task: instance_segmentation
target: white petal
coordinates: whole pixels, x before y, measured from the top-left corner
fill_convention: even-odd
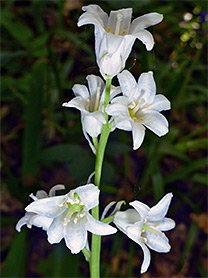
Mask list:
[[[148,268],[150,264],[151,256],[149,249],[144,245],[146,244],[140,244],[140,245],[142,248],[144,255],[144,257],[143,262],[141,268],[141,274],[142,274],[147,271]]]
[[[135,93],[137,86],[136,80],[130,72],[126,70],[124,70],[117,76],[119,83],[120,84],[123,95],[128,97],[130,103],[132,100],[133,96]]]
[[[154,39],[152,35],[149,31],[145,30],[139,30],[134,34],[133,35],[134,37],[138,39],[145,45],[147,50],[150,51],[151,51],[154,45]]]
[[[64,235],[64,224],[63,226],[64,220],[64,215],[63,217],[59,217],[55,218],[47,231],[48,239],[48,240],[50,244],[59,243],[62,239]]]
[[[119,96],[113,99],[111,104],[107,105],[106,109],[105,110],[107,114],[115,116],[118,116],[122,114],[127,116],[129,115],[128,108],[128,99],[126,97],[122,96]]]
[[[74,98],[70,101],[62,104],[63,107],[68,107],[75,108],[81,111],[88,111],[86,110],[87,102],[81,97],[79,96]]]
[[[151,109],[153,109],[159,111],[159,112],[165,110],[169,110],[171,108],[170,103],[170,101],[163,95],[160,94],[156,95],[152,104],[151,105]]]
[[[172,193],[168,193],[154,206],[150,209],[148,216],[148,220],[151,221],[159,221],[163,219],[167,213],[168,209],[170,205],[171,200],[173,196],[173,194]]]
[[[134,207],[139,214],[140,216],[140,220],[143,221],[144,221],[144,220],[148,214],[148,213],[150,210],[150,208],[145,204],[141,202],[136,200],[137,201],[130,202],[129,204]]]
[[[175,228],[175,221],[169,218],[166,218],[166,217],[161,221],[160,221],[158,229],[162,231],[167,231],[172,229]]]
[[[86,24],[92,24],[97,25],[101,27],[105,28],[106,24],[107,24],[108,16],[98,5],[96,5],[90,4],[92,5],[84,6],[83,5],[82,10],[86,12],[85,13],[81,15],[78,21],[78,25],[79,27]]]
[[[96,111],[92,113],[89,113],[85,116],[84,116],[83,120],[84,128],[88,134],[92,137],[96,137],[101,133],[102,125],[106,123],[106,120],[103,112],[99,111]]]
[[[144,119],[143,124],[149,129],[157,135],[160,136],[166,135],[164,134],[168,133],[168,122],[167,120],[160,112],[152,110],[146,110],[144,115],[143,116]]]
[[[37,227],[39,227],[43,229],[43,230],[47,230],[50,226],[53,220],[54,219],[38,215],[34,215],[29,219],[28,224],[32,225],[31,226],[33,225]]]
[[[94,234],[99,235],[109,235],[113,234],[117,232],[117,229],[107,224],[103,223],[102,222],[97,220],[88,213],[87,214],[87,225],[86,223],[87,230]]]
[[[129,209],[125,211],[119,211],[115,214],[114,219],[114,221],[113,221],[118,228],[124,233],[127,234],[127,227],[139,221],[140,221],[140,216],[137,212],[137,211],[133,209]]]
[[[130,117],[125,115],[121,116],[116,116],[114,117],[115,125],[116,128],[127,131],[131,131],[132,130],[131,121],[132,121]]]
[[[55,196],[56,191],[59,190],[64,190],[65,188],[65,186],[61,184],[59,184],[54,186],[50,189],[49,194],[50,197]]]
[[[89,91],[91,96],[91,97],[95,94],[97,94],[97,90],[99,86],[100,89],[100,93],[102,93],[104,89],[104,83],[102,79],[98,76],[96,76],[92,74],[93,75],[88,75],[86,78],[88,82]]]
[[[87,236],[86,223],[86,219],[84,218],[80,219],[80,217],[78,221],[76,224],[73,222],[69,222],[67,226],[65,226],[64,233],[64,238],[67,246],[71,251],[72,254],[76,254],[78,253],[86,246],[87,242]]]
[[[138,244],[140,245],[141,243],[141,234],[143,223],[143,221],[139,221],[134,224],[130,224],[132,225],[127,226],[126,231],[127,229],[127,236]]]
[[[117,96],[117,95],[121,93],[121,89],[120,86],[115,87],[115,86],[112,85],[111,87],[110,96],[110,100],[111,102],[113,98]]]
[[[143,29],[148,28],[150,26],[155,25],[161,22],[163,18],[163,15],[155,12],[151,13],[149,13],[145,15],[139,17],[133,20],[130,27],[130,33],[135,33],[140,30]]]
[[[145,127],[140,124],[141,123],[136,123],[132,121],[131,120],[132,130],[133,144],[133,148],[134,150],[138,149],[141,145],[144,139],[145,133]]]
[[[145,102],[141,107],[142,108],[151,104],[152,104],[153,101],[155,97],[156,91],[156,85],[153,77],[153,73],[154,72],[150,71],[149,72],[141,74],[138,80],[138,89],[140,94],[139,99],[143,99],[142,98],[146,101]]]
[[[153,250],[160,253],[162,252],[166,253],[169,252],[171,247],[170,247],[168,239],[165,235],[163,236],[158,235],[151,232],[146,231],[145,230],[144,235],[147,240],[146,245]]]
[[[43,190],[39,190],[39,192],[38,190],[35,197],[37,197],[37,199],[40,199],[48,197],[47,193]]]
[[[88,89],[85,85],[75,84],[72,88],[73,91],[75,95],[75,96],[79,97],[78,96],[86,100],[89,98],[89,93]]]
[[[26,213],[17,223],[15,229],[16,227],[16,229],[19,233],[21,231],[21,227],[26,224],[27,224],[32,215],[35,215],[32,213]]]
[[[74,190],[78,195],[83,203],[87,211],[95,207],[99,204],[99,199],[98,201],[100,191],[97,186],[96,186],[93,184],[89,184],[81,186],[80,186]]]
[[[95,153],[96,155],[96,150],[92,142],[91,141],[89,136],[85,129],[84,124],[84,113],[81,113],[81,118],[82,128],[84,136],[88,142],[91,149],[94,155]]]
[[[124,9],[120,9],[115,11],[111,11],[109,17],[107,25],[108,29],[109,27],[111,31],[114,35],[116,31],[117,20],[118,22],[118,16],[120,16],[121,17],[119,34],[117,35],[120,35],[124,32],[122,31],[126,31],[126,33],[128,33],[131,21],[132,12],[132,8],[128,8]]]
[[[58,205],[62,204],[65,200],[66,196],[64,195],[60,196],[50,197],[35,201],[28,205],[25,209],[28,212],[33,212],[46,217],[53,218],[54,218],[63,213],[66,208],[67,207],[61,206]]]

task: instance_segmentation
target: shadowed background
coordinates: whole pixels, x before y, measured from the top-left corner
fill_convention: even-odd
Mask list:
[[[128,202],[137,199],[152,207],[165,193],[173,192],[174,197],[167,216],[175,220],[177,225],[175,229],[166,233],[172,247],[171,252],[167,254],[159,254],[153,251],[151,264],[147,272],[141,277],[207,277],[207,182],[206,170],[207,130],[207,89],[206,42],[208,15],[206,1],[154,1],[150,0],[132,1],[83,1],[79,0],[53,1],[11,1],[1,1],[1,64],[2,68],[1,87],[1,119],[2,123],[1,136],[1,263],[2,277],[89,277],[88,266],[82,254],[72,255],[63,242],[50,246],[45,232],[35,227],[30,230],[24,226],[19,234],[15,229],[16,222],[24,215],[24,207],[32,201],[28,195],[42,189],[48,191],[53,185],[61,183],[66,185],[66,192],[80,185],[85,184],[94,167],[94,158],[82,133],[79,111],[62,107],[62,103],[73,98],[72,84],[86,84],[85,77],[89,74],[100,74],[95,60],[94,45],[94,29],[92,25],[77,28],[77,21],[82,12],[80,7],[94,3],[98,4],[108,13],[113,9],[133,7],[133,18],[151,12],[158,12],[164,14],[164,20],[159,24],[148,29],[155,36],[155,46],[151,52],[147,52],[143,44],[137,40],[125,67],[137,78],[142,72],[153,70],[158,93],[164,94],[171,102],[173,109],[164,113],[170,124],[170,131],[166,136],[159,138],[147,129],[144,144],[136,151],[132,151],[132,142],[131,133],[117,130],[111,134],[107,148],[101,184],[101,211],[112,200],[118,201],[124,199]],[[140,268],[143,258],[141,248],[119,232],[114,236],[102,237],[101,277],[139,277]],[[114,77],[113,84],[118,84]]]

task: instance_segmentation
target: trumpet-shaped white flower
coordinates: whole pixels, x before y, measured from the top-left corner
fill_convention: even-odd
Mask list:
[[[63,103],[63,106],[67,107],[71,107],[80,110],[81,114],[81,119],[83,131],[85,137],[88,141],[94,153],[95,153],[95,149],[90,140],[88,134],[92,137],[96,137],[100,134],[102,129],[102,125],[106,123],[105,115],[104,114],[103,109],[105,90],[105,85],[103,81],[100,77],[93,75],[89,75],[85,78],[87,79],[89,89],[84,85],[75,84],[72,89],[76,97],[67,103]],[[120,88],[112,86],[110,98],[112,99],[114,96],[120,93]]]
[[[65,195],[42,199],[36,201],[32,203],[26,207],[26,211],[34,213],[52,219],[52,223],[50,225],[47,230],[48,240],[50,244],[58,243],[64,238],[67,246],[71,251],[73,253],[78,253],[86,246],[87,242],[87,231],[99,235],[107,235],[115,233],[117,231],[116,228],[112,227],[97,220],[89,213],[89,209],[90,210],[98,205],[99,189],[95,185],[91,184],[86,184],[88,185],[81,186],[71,191]]]
[[[162,15],[155,12],[144,15],[135,19],[131,23],[132,9],[130,8],[122,9],[115,11],[111,11],[109,16],[97,5],[92,4],[81,8],[85,13],[81,15],[78,21],[78,27],[87,24],[94,24],[96,58],[100,71],[104,78],[111,78],[119,73],[125,66],[126,61],[131,51],[134,42],[137,38],[145,44],[147,50],[149,51],[153,48],[154,42],[153,36],[145,29],[162,21],[163,17]]]
[[[24,216],[20,219],[16,225],[16,229],[19,233],[21,231],[21,227],[26,224],[29,229],[30,227],[31,229],[32,225],[39,227],[40,227],[44,230],[47,230],[52,222],[52,219],[44,216],[41,216],[35,213],[31,212],[26,212]],[[43,190],[41,190],[37,191],[36,195],[30,194],[30,196],[34,201],[34,202],[40,199],[51,197],[56,195],[55,194],[56,190],[64,190],[65,188],[65,186],[60,184],[58,185],[56,185],[50,189],[49,194],[48,194]]]
[[[141,269],[141,273],[146,272],[149,266],[151,258],[150,256],[150,252],[147,246],[151,249],[157,252],[163,252],[165,253],[170,251],[170,247],[168,239],[162,231],[167,231],[172,229],[175,227],[175,223],[172,219],[164,217],[167,213],[172,197],[172,193],[167,193],[154,207],[150,208],[145,204],[138,201],[134,201],[129,204],[135,209],[129,209],[123,212],[117,212],[114,218],[114,222],[117,227],[131,239],[140,245],[144,253],[144,258]]]
[[[170,109],[170,103],[168,99],[164,96],[160,94],[156,94],[156,87],[152,72],[142,73],[139,78],[137,83],[132,74],[129,71],[125,70],[122,73],[118,74],[118,78],[123,96],[115,97],[111,102],[106,108],[106,113],[114,117],[114,126],[117,128],[128,131],[132,131],[133,139],[133,148],[134,150],[140,147],[143,141],[145,133],[145,127],[149,128],[152,131],[159,136],[165,135],[168,131],[168,122],[164,116],[159,111]]]

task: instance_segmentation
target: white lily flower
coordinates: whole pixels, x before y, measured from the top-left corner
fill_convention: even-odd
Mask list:
[[[20,219],[16,225],[16,229],[19,233],[21,231],[21,227],[26,224],[28,228],[30,228],[33,226],[31,225],[42,228],[43,230],[47,230],[52,222],[52,219],[47,217],[41,216],[35,213],[31,212],[26,212],[24,216]],[[49,194],[48,194],[43,190],[41,190],[37,191],[36,195],[35,195],[31,193],[30,196],[34,201],[35,202],[40,199],[51,197],[56,195],[55,194],[56,190],[64,190],[65,188],[65,186],[60,184],[58,185],[56,185],[50,189]]]
[[[88,185],[81,186],[71,191],[65,195],[42,199],[34,202],[27,206],[26,209],[27,212],[32,212],[45,217],[52,219],[52,223],[47,230],[48,240],[50,244],[58,243],[64,238],[67,246],[71,251],[73,253],[79,253],[87,244],[87,231],[99,235],[109,235],[114,233],[117,231],[116,228],[112,227],[97,220],[89,213],[89,209],[90,210],[98,205],[99,189],[93,184],[86,184]]]
[[[111,11],[109,16],[97,5],[92,4],[81,8],[85,13],[81,15],[78,21],[78,26],[89,24],[94,24],[96,60],[103,78],[111,78],[119,73],[125,66],[126,61],[130,53],[135,40],[138,39],[142,41],[148,51],[152,50],[154,43],[154,39],[150,32],[145,29],[162,21],[163,15],[155,12],[144,15],[135,19],[131,23],[132,12],[131,8],[122,9],[115,11]]]
[[[105,90],[105,86],[104,82],[100,77],[93,75],[89,75],[85,78],[87,79],[89,89],[84,85],[75,84],[72,89],[75,95],[75,98],[68,102],[63,104],[63,106],[68,107],[72,107],[80,110],[81,114],[81,119],[83,131],[85,138],[87,139],[90,146],[95,154],[95,149],[90,140],[88,133],[92,137],[96,137],[100,134],[102,129],[102,125],[106,123],[105,115],[104,114],[103,109]],[[111,99],[115,96],[120,93],[120,88],[112,86],[111,89],[111,93],[110,97]]]
[[[146,272],[149,266],[151,258],[150,256],[150,252],[147,246],[151,249],[159,253],[163,252],[165,253],[170,251],[170,247],[168,239],[163,232],[173,229],[175,226],[174,220],[164,217],[167,213],[172,197],[172,193],[167,193],[154,207],[150,208],[145,204],[138,201],[134,201],[129,204],[135,209],[129,209],[123,212],[117,212],[114,218],[114,222],[117,227],[131,239],[140,245],[144,253],[144,258],[141,269],[141,273]]]
[[[143,141],[145,134],[145,127],[149,128],[152,131],[159,136],[165,135],[168,131],[168,122],[164,116],[159,111],[170,109],[170,103],[168,99],[164,96],[160,94],[156,94],[156,85],[153,77],[153,73],[150,71],[146,73],[142,73],[139,78],[137,83],[135,79],[129,71],[125,70],[122,73],[118,74],[118,78],[123,96],[115,97],[111,102],[106,108],[106,113],[114,117],[114,127],[117,128],[128,131],[132,131],[133,139],[133,148],[134,150],[140,147]]]

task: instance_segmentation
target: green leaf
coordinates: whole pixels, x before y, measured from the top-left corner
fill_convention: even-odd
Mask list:
[[[26,230],[22,230],[21,233],[17,233],[14,238],[11,244],[10,249],[7,256],[2,269],[1,277],[26,277],[24,276],[26,261],[27,250],[26,243]]]
[[[31,86],[30,91],[28,97],[28,102],[24,116],[25,122],[24,134],[23,141],[23,158],[22,171],[23,175],[29,174],[33,176],[37,175],[39,171],[39,166],[38,162],[40,150],[41,141],[42,125],[42,106],[44,95],[44,88],[46,73],[46,62],[43,60],[35,64],[32,71],[31,80]]]

